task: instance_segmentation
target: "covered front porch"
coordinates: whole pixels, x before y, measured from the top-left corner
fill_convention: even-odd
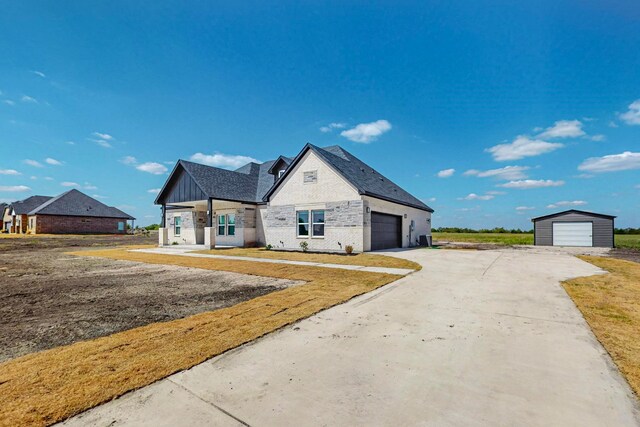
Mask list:
[[[159,232],[159,246],[192,246],[197,249],[221,247],[237,247],[252,246],[256,244],[256,206],[238,202],[211,199],[186,202],[180,202],[168,204],[162,204],[162,220]]]
[[[255,177],[250,175],[179,160],[154,202],[161,207],[162,215],[159,242],[159,246],[192,245],[203,245],[208,248],[227,246],[241,247],[254,245],[258,242],[265,242],[261,232],[257,232],[258,211],[260,207],[255,195],[256,187]]]

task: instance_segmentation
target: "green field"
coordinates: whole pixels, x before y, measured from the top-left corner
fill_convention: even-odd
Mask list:
[[[504,245],[529,245],[533,244],[533,234],[491,233],[433,233],[433,242],[457,242],[480,243],[488,243]]]
[[[615,237],[615,243],[616,247],[621,248],[625,248],[640,249],[640,235],[624,235],[617,234]]]
[[[533,244],[533,234],[491,233],[433,233],[433,242],[457,242],[480,243],[488,243],[502,245],[529,245]],[[640,249],[640,235],[615,235],[615,241],[616,247],[623,248],[627,248]]]

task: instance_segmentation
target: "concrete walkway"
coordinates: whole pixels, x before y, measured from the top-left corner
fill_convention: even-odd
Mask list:
[[[636,426],[640,425],[635,397],[558,282],[567,278],[602,273],[595,267],[563,253],[532,253],[516,250],[484,251],[416,250],[396,254],[421,263],[425,268],[394,283],[319,314],[87,412],[65,422],[69,426],[109,425],[156,426],[189,425],[316,426],[387,425],[473,426]]]
[[[139,249],[129,250],[132,252],[139,252],[156,254],[171,255],[206,258],[211,258],[232,260],[257,262],[279,264],[287,264],[305,266],[312,266],[317,267],[364,271],[378,273],[384,273],[402,275],[407,275],[415,270],[409,269],[363,266],[357,265],[349,265],[287,260],[238,256],[216,255],[196,253],[190,248],[179,248],[159,247],[150,249]]]

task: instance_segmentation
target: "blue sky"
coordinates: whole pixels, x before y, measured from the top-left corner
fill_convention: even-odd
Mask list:
[[[282,154],[295,155],[307,141],[322,146],[339,144],[435,208],[434,226],[530,227],[529,218],[570,207],[618,215],[617,226],[640,226],[640,6],[636,1],[542,1],[532,2],[377,2],[367,6],[346,2],[278,2],[269,6],[264,2],[37,2],[23,1],[4,4],[0,22],[0,201],[10,201],[36,194],[54,195],[73,187],[133,214],[142,225],[158,221],[159,209],[153,205],[153,190],[160,188],[178,157],[231,168],[249,158],[265,161]]]

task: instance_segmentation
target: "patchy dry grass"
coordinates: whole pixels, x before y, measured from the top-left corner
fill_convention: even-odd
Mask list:
[[[120,249],[78,252],[74,255],[92,256],[157,264],[167,264],[307,281],[307,284],[275,292],[226,308],[164,323],[157,323],[104,337],[28,355],[0,364],[0,425],[48,425],[110,400],[129,391],[145,386],[296,321],[396,280],[402,276],[335,269],[279,264],[268,264],[246,261],[231,261],[222,259],[183,257],[130,252]]]
[[[345,265],[355,265],[420,270],[421,266],[417,263],[407,260],[383,255],[364,253],[351,255],[310,253],[287,251],[267,250],[263,248],[221,248],[219,249],[195,251],[199,253],[214,255],[240,256],[249,257],[288,260],[336,264]]]
[[[587,256],[578,257],[608,271],[610,274],[585,277],[570,280],[563,283],[565,289],[582,313],[598,339],[608,351],[616,364],[625,377],[636,394],[640,395],[640,264],[632,262],[610,258]]]

